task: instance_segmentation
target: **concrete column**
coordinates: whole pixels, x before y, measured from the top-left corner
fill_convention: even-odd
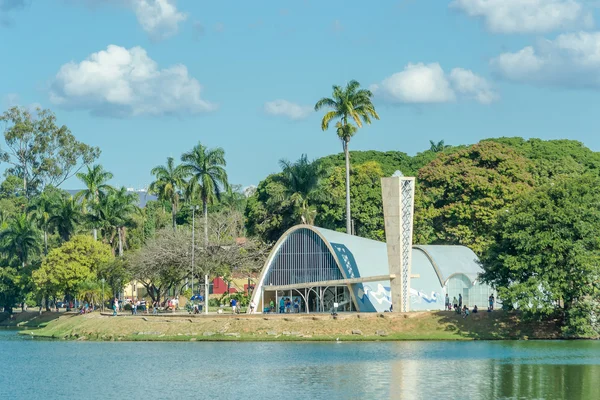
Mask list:
[[[410,290],[412,246],[415,177],[399,177],[381,178],[386,240],[388,257],[389,273],[395,276],[391,281],[392,306],[394,312],[408,312],[410,308]]]

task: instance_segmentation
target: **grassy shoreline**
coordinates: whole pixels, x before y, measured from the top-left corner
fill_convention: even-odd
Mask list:
[[[198,316],[182,314],[176,315],[124,315],[116,317],[98,313],[85,315],[65,314],[41,316],[16,327],[35,327],[40,329],[26,329],[20,333],[39,338],[49,338],[61,340],[124,341],[340,341],[463,340],[498,340],[561,339],[560,330],[554,322],[538,322],[522,321],[519,314],[499,312],[475,314],[465,319],[451,312],[431,312],[368,314],[341,314],[336,318],[321,314],[265,315],[218,315]]]

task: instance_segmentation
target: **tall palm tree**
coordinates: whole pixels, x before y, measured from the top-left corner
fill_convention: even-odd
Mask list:
[[[40,248],[40,237],[39,232],[36,228],[32,220],[28,218],[26,214],[21,214],[10,221],[7,229],[0,233],[0,249],[11,257],[15,257],[24,269],[31,256],[39,254]]]
[[[157,195],[160,200],[170,202],[172,209],[172,219],[173,229],[176,230],[176,215],[180,197],[180,193],[185,184],[185,176],[184,171],[181,165],[175,166],[173,157],[168,157],[166,165],[157,166],[150,171],[155,177],[155,181],[150,184],[149,192]]]
[[[132,224],[132,214],[139,210],[137,206],[138,199],[136,195],[127,191],[123,186],[120,190],[113,190],[106,193],[101,193],[92,217],[93,221],[100,229],[104,241],[109,243],[114,250],[115,241],[113,240],[118,236],[117,247],[119,256],[123,256],[123,245],[126,233],[125,228]]]
[[[57,231],[60,237],[64,242],[68,241],[75,232],[78,224],[81,221],[82,217],[80,209],[77,203],[73,197],[67,197],[65,196],[59,200],[53,213],[50,217],[49,222]]]
[[[226,163],[224,150],[221,148],[208,149],[199,142],[192,150],[183,154],[181,159],[183,163],[182,167],[186,175],[190,177],[190,184],[192,188],[192,200],[194,192],[198,195],[203,204],[204,230],[204,239],[205,249],[208,245],[208,204],[220,199],[223,192],[229,188],[227,173],[225,169]]]
[[[96,164],[91,167],[87,165],[87,173],[77,173],[76,176],[82,181],[86,188],[80,191],[76,195],[76,200],[80,200],[83,199],[84,203],[83,208],[85,213],[86,207],[86,203],[92,207],[98,203],[100,193],[113,189],[107,182],[114,177],[111,172],[105,171],[102,165]],[[93,231],[94,240],[97,240],[97,228],[94,226]]]
[[[119,256],[123,256],[123,244],[125,240],[126,230],[124,229],[133,223],[132,216],[135,212],[140,211],[137,205],[138,199],[136,194],[128,192],[126,188],[122,186],[122,188],[113,192],[111,196],[114,215],[117,217],[114,221],[118,237],[118,251]]]
[[[46,190],[32,199],[28,208],[29,211],[37,223],[39,228],[43,231],[44,250],[44,254],[48,255],[48,233],[51,227],[50,220],[52,216],[57,208],[58,199],[55,193],[50,193]]]
[[[316,214],[316,209],[310,205],[310,201],[319,199],[323,195],[319,190],[319,183],[320,179],[323,175],[323,171],[319,163],[309,161],[306,154],[303,154],[300,159],[293,163],[283,159],[278,162],[283,170],[279,180],[282,185],[283,190],[279,192],[275,192],[272,198],[274,201],[281,202],[285,200],[289,201],[303,223],[313,225]]]
[[[332,98],[322,98],[315,105],[315,112],[325,107],[331,109],[323,116],[321,127],[323,131],[327,130],[332,120],[339,119],[339,123],[336,127],[338,136],[342,141],[346,164],[346,224],[347,232],[351,233],[350,189],[350,178],[349,145],[350,139],[355,133],[357,128],[361,128],[363,123],[370,124],[371,118],[380,119],[371,100],[372,92],[365,89],[360,89],[360,85],[357,81],[353,80],[347,84],[345,88],[335,85],[333,87]],[[352,120],[356,126],[351,125]]]

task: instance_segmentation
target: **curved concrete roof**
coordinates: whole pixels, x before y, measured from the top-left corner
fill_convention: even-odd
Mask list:
[[[478,276],[482,271],[477,255],[472,250],[465,246],[457,245],[413,245],[413,252],[420,251],[424,253],[430,261],[437,273],[442,283],[444,283],[453,275],[460,273],[466,275],[472,282],[476,280]]]
[[[314,227],[332,246],[340,263],[344,269],[348,278],[352,278],[384,275],[389,274],[387,254],[387,248],[385,243],[352,235],[318,227]]]

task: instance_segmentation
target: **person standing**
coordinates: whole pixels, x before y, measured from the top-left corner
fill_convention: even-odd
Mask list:
[[[463,298],[462,299],[462,294],[459,294],[458,303],[458,307],[461,308],[462,308]]]
[[[113,316],[117,316],[118,304],[118,300],[116,297],[113,302]]]
[[[252,302],[251,300],[250,305],[250,314],[254,314],[254,311],[256,306],[253,300]]]
[[[445,296],[445,305],[444,309],[447,310],[451,309],[450,308],[450,301],[449,296],[447,293]]]
[[[285,301],[283,297],[281,297],[279,303],[279,313],[284,313],[285,303]]]
[[[494,300],[494,295],[492,295],[494,294],[490,295],[489,300],[489,305],[490,311],[493,311],[494,307],[494,303],[495,299]]]
[[[458,307],[458,302],[456,297],[453,298],[453,304],[452,302],[454,310],[456,310]]]
[[[232,313],[235,314],[236,312],[236,310],[237,302],[235,298],[232,298],[231,301]]]

